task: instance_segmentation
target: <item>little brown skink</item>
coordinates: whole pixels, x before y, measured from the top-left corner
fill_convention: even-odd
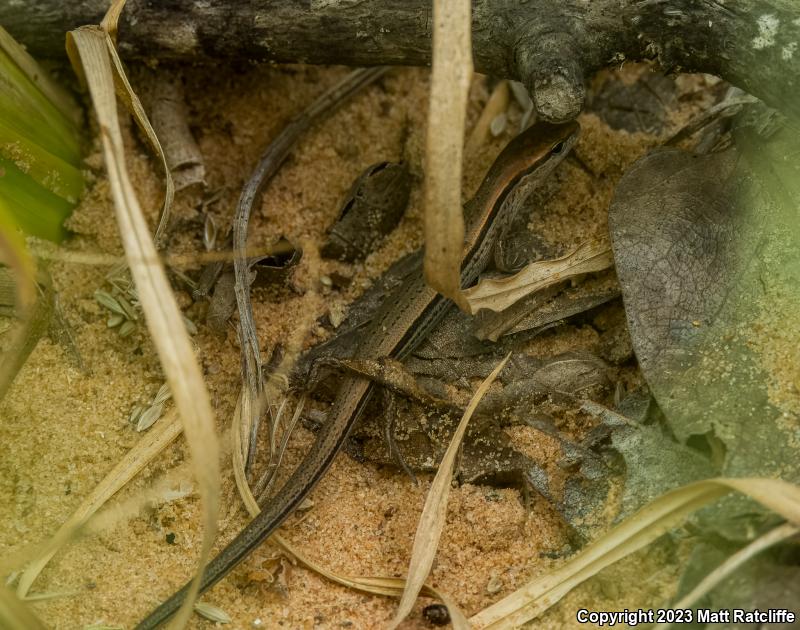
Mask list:
[[[461,283],[466,287],[475,281],[490,259],[493,248],[528,196],[552,171],[574,145],[579,131],[577,123],[557,124],[539,123],[512,140],[496,159],[475,195],[465,206],[466,235],[462,257]],[[345,376],[335,399],[310,451],[272,500],[205,569],[200,592],[215,584],[279,527],[311,491],[329,467],[373,391],[372,382],[356,376]],[[390,357],[402,360],[424,339],[453,304],[425,284],[421,268],[386,298],[366,330],[355,354],[356,358],[371,359]],[[177,611],[188,589],[188,583],[165,601],[137,626],[138,630],[148,630],[156,627]]]

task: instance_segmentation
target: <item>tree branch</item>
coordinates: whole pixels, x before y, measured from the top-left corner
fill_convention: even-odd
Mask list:
[[[602,67],[630,60],[655,59],[669,70],[713,73],[744,89],[795,118],[800,119],[800,9],[793,0],[528,0],[473,0],[473,49],[477,71],[520,80],[529,88],[540,116],[559,121],[576,116],[583,104],[585,78]],[[120,24],[120,49],[127,58],[189,59],[208,58],[239,58],[261,61],[354,65],[428,65],[430,61],[431,5],[429,0],[238,0],[207,2],[191,0],[129,0]],[[36,56],[63,55],[64,32],[83,24],[100,22],[108,0],[0,2],[0,22]]]

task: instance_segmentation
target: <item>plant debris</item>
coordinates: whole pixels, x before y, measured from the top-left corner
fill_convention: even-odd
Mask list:
[[[407,206],[410,192],[411,179],[407,164],[402,163],[382,162],[369,166],[354,182],[343,203],[338,217],[321,249],[321,254],[326,257],[351,262],[365,258],[382,239],[396,226]]]
[[[640,160],[621,180],[612,203],[609,220],[616,263],[634,349],[645,378],[664,413],[668,427],[680,442],[713,451],[718,440],[724,452],[718,473],[729,476],[778,476],[787,480],[800,480],[794,424],[770,393],[772,378],[758,352],[759,342],[775,324],[791,326],[786,332],[796,334],[797,273],[800,268],[800,234],[789,209],[777,188],[756,173],[739,147],[715,154],[697,155],[675,149],[662,149]],[[734,537],[745,535],[748,525],[744,516],[759,509],[740,500],[706,517],[707,525]],[[750,145],[765,165],[771,162],[755,144]],[[800,199],[794,189],[792,199]]]

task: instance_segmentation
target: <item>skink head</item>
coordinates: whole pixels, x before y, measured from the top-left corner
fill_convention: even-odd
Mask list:
[[[576,122],[563,124],[538,123],[512,140],[496,159],[476,194],[465,208],[467,221],[465,258],[466,264],[462,268],[462,281],[468,284],[484,267],[494,245],[510,226],[528,196],[542,183],[569,152],[577,140],[579,127]]]
[[[577,122],[572,121],[567,123],[557,124],[539,122],[522,133],[509,143],[494,163],[492,171],[497,168],[498,184],[504,187],[523,176],[538,170],[545,178],[558,163],[562,161],[576,143],[580,129]]]
[[[481,233],[490,223],[499,219],[499,229],[504,229],[518,207],[530,193],[546,179],[557,165],[564,159],[577,141],[580,128],[576,122],[557,124],[540,122],[529,128],[510,142],[496,159],[471,202],[468,215],[473,223],[470,227],[477,234]]]

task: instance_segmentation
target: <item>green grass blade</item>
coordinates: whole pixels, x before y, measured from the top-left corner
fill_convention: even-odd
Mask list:
[[[44,188],[24,173],[12,162],[0,156],[0,201],[4,202],[10,214],[19,226],[28,234],[58,242],[66,235],[62,223],[75,205]]]

